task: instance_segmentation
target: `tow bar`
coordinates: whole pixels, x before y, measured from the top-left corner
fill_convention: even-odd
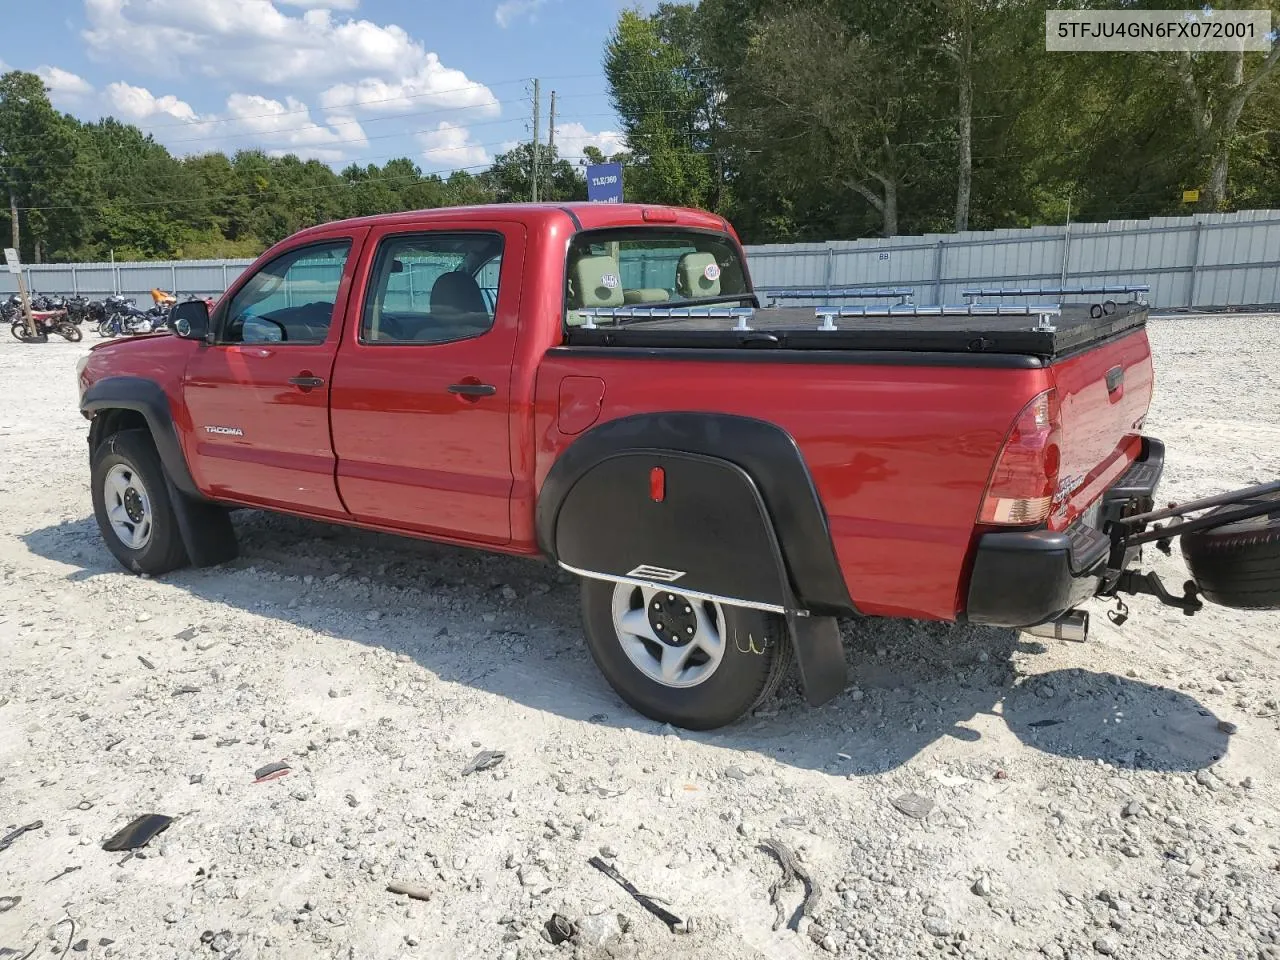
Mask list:
[[[1193,580],[1185,581],[1181,596],[1171,593],[1155,572],[1139,572],[1126,568],[1143,544],[1153,543],[1166,555],[1171,554],[1171,539],[1183,534],[1216,527],[1270,513],[1276,509],[1275,501],[1248,502],[1280,491],[1280,480],[1180,504],[1172,503],[1165,509],[1120,517],[1111,521],[1107,529],[1111,542],[1108,567],[1097,595],[1116,598],[1117,608],[1108,612],[1108,618],[1118,626],[1128,619],[1128,609],[1117,593],[1150,595],[1190,616],[1204,608],[1199,589]],[[1240,505],[1235,509],[1215,514],[1187,519],[1187,514],[1226,505]],[[1162,524],[1158,522],[1175,518],[1176,522]]]

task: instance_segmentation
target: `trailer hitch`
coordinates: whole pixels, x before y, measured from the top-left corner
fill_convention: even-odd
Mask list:
[[[1184,583],[1182,597],[1172,594],[1165,586],[1156,572],[1142,573],[1130,570],[1123,570],[1112,589],[1111,595],[1121,592],[1132,594],[1145,594],[1154,596],[1166,605],[1181,609],[1186,616],[1191,616],[1203,608],[1203,602],[1199,597],[1199,589],[1193,581],[1189,580]],[[1122,625],[1128,618],[1128,607],[1119,597],[1115,597],[1117,608],[1107,613],[1109,620],[1117,626]]]
[[[1263,515],[1275,509],[1274,501],[1263,499],[1280,491],[1280,482],[1272,482],[1180,504],[1171,504],[1165,509],[1118,517],[1108,523],[1107,532],[1111,540],[1111,551],[1099,596],[1115,597],[1117,608],[1108,612],[1108,618],[1118,626],[1128,620],[1128,608],[1116,594],[1121,593],[1152,595],[1166,605],[1181,609],[1185,615],[1192,616],[1204,607],[1198,586],[1191,580],[1184,582],[1182,596],[1171,593],[1155,572],[1140,573],[1126,568],[1144,544],[1151,543],[1167,555],[1171,554],[1171,539],[1181,535]],[[1190,518],[1191,513],[1216,507],[1228,508],[1215,513]]]

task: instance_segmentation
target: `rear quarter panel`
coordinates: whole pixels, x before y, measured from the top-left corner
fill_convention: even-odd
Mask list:
[[[587,348],[563,348],[546,354],[537,377],[535,406],[536,486],[540,488],[552,463],[576,437],[559,429],[560,381],[569,376],[599,377],[606,382],[599,422],[635,414],[664,411],[712,411],[763,419],[786,429],[798,444],[825,507],[839,563],[856,607],[868,615],[955,619],[977,512],[997,453],[1018,410],[1047,384],[1047,370],[862,363],[843,358],[830,362],[769,362],[740,356],[722,361],[651,356],[602,355]]]

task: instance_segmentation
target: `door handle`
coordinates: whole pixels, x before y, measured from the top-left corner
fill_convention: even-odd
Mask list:
[[[476,397],[491,396],[496,394],[496,386],[488,384],[464,382],[450,385],[447,390],[451,393],[467,397]]]
[[[306,375],[301,375],[289,378],[288,382],[305,390],[323,386],[325,382],[324,378]]]

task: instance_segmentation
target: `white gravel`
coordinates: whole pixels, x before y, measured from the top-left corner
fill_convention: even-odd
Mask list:
[[[146,581],[118,571],[91,518],[84,422],[75,410],[73,363],[83,346],[0,343],[0,379],[7,400],[0,445],[0,833],[41,820],[0,856],[0,920],[0,957],[66,956],[301,958],[754,957],[863,956],[1280,958],[1279,615],[1209,609],[1193,619],[1138,598],[1124,627],[1111,626],[1096,603],[1089,644],[1043,642],[1005,632],[902,622],[847,624],[854,688],[823,709],[807,709],[793,684],[754,718],[714,734],[676,734],[630,712],[597,675],[580,637],[575,584],[546,566],[249,512],[237,514],[243,557],[229,566]],[[1280,476],[1280,316],[1154,320],[1158,397],[1147,428],[1170,448],[1163,495],[1182,499]],[[812,929],[774,931],[769,891],[781,869],[757,844],[770,836],[792,845],[823,890]],[[102,851],[100,842],[137,815],[154,811],[177,819],[135,859]],[[677,936],[586,861],[599,853],[644,892],[661,896],[694,930]],[[580,924],[579,939],[553,948],[538,933],[555,911]],[[462,778],[461,770],[481,748],[506,751],[500,766]],[[934,803],[924,820],[901,814],[892,801],[912,792]],[[428,902],[386,892],[391,880],[430,888]],[[290,775],[255,785],[253,770],[283,759]],[[1153,562],[1175,584],[1184,578],[1177,554]],[[799,886],[785,892],[788,911],[800,902]]]

